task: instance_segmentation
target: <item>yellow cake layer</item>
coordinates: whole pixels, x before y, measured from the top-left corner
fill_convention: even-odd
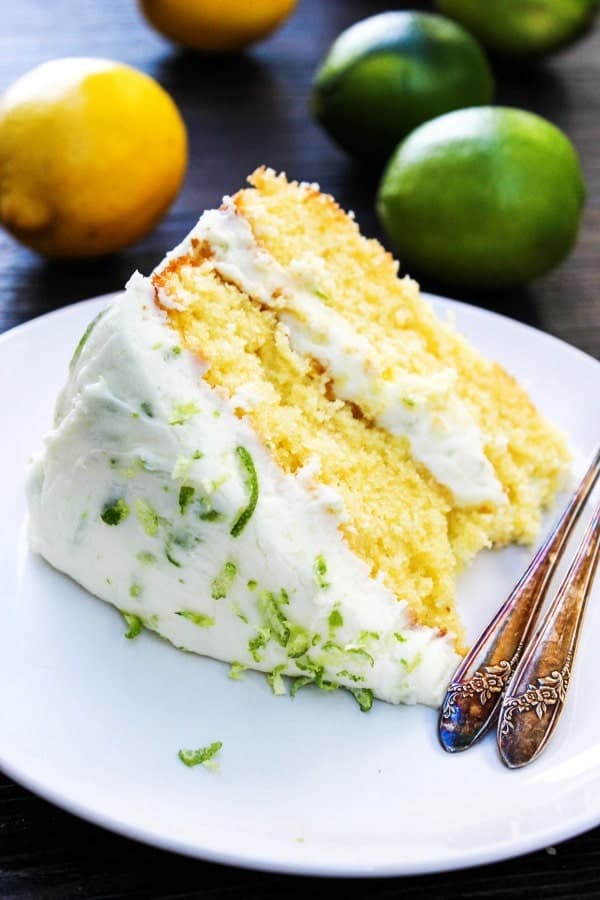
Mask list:
[[[413,461],[407,441],[367,422],[354,406],[334,397],[330,378],[318,363],[295,352],[275,313],[214,272],[208,247],[198,246],[154,276],[154,284],[185,305],[183,310],[166,309],[172,325],[180,332],[183,344],[210,363],[205,379],[229,398],[248,386],[262,399],[249,412],[240,404],[238,414],[247,418],[284,471],[294,473],[318,456],[322,466],[317,479],[342,495],[348,517],[340,528],[349,546],[399,598],[407,600],[417,620],[463,637],[453,604],[457,570],[480,549],[513,541],[530,542],[537,534],[542,508],[551,501],[565,474],[568,452],[563,437],[537,412],[522,389],[500,367],[483,359],[453,328],[440,322],[420,298],[416,283],[397,279],[397,263],[377,242],[363,238],[353,220],[341,211],[332,198],[309,186],[292,183],[261,168],[250,179],[254,187],[240,191],[233,201],[249,223],[257,240],[284,268],[296,259],[315,260],[319,295],[377,349],[380,370],[392,376],[397,369],[426,374],[453,366],[458,372],[457,392],[489,439],[485,451],[510,502],[503,506],[455,507],[450,491],[436,481],[424,466]]]

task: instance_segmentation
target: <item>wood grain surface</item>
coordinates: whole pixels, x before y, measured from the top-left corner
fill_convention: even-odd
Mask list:
[[[372,206],[378,173],[362,171],[345,159],[312,122],[307,108],[311,75],[330,42],[346,26],[373,13],[406,5],[365,0],[301,0],[295,16],[271,39],[238,57],[207,59],[174,49],[151,30],[140,17],[134,0],[0,0],[0,91],[36,63],[66,55],[102,56],[128,62],[154,75],[175,98],[186,120],[190,137],[190,166],[184,188],[169,214],[147,239],[124,252],[96,262],[47,263],[0,232],[0,332],[54,308],[121,288],[134,269],[148,273],[168,248],[180,240],[204,208],[217,204],[223,194],[235,190],[254,167],[263,162],[306,181],[316,181],[356,214],[364,233],[382,238]],[[0,774],[0,899],[37,898],[234,898],[323,897],[340,888],[348,897],[397,898],[461,897],[466,900],[534,897],[550,900],[600,897],[600,828],[552,848],[504,863],[454,873],[370,882],[312,880],[250,872],[185,859],[130,842],[83,822],[51,806]],[[540,328],[599,358],[600,352],[600,30],[548,62],[533,67],[496,66],[498,103],[517,106],[543,114],[567,132],[580,152],[588,186],[588,199],[578,246],[557,271],[527,287],[495,294],[455,292],[421,277],[422,287],[490,308]],[[413,2],[411,8],[431,9],[431,3]]]

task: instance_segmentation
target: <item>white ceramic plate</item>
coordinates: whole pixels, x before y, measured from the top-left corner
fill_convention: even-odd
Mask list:
[[[4,410],[3,440],[0,444],[0,488],[3,501],[0,523],[0,765],[6,774],[65,809],[127,836],[192,856],[270,870],[331,875],[394,875],[430,872],[498,860],[557,842],[600,823],[600,721],[597,715],[597,650],[593,638],[600,633],[600,583],[590,605],[567,707],[554,740],[539,761],[524,770],[509,771],[500,765],[492,737],[467,754],[449,757],[437,745],[435,711],[425,708],[398,708],[379,703],[365,716],[348,693],[323,694],[308,687],[293,699],[273,696],[263,676],[249,673],[243,682],[229,681],[225,664],[180,653],[149,633],[127,642],[120,615],[33,556],[27,546],[23,478],[26,461],[50,423],[54,401],[72,351],[85,326],[107,299],[100,298],[58,311],[9,332],[0,339],[0,408]],[[439,311],[451,310],[460,329],[485,353],[499,360],[528,386],[535,402],[568,433],[581,460],[591,454],[599,440],[600,364],[562,342],[510,320],[462,304],[435,299]],[[472,637],[479,632],[526,564],[529,552],[513,548],[481,555],[460,583],[460,604]],[[220,773],[185,768],[177,759],[178,748],[199,746],[221,739]]]

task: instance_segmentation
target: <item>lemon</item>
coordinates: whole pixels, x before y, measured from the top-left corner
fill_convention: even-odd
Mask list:
[[[193,49],[208,52],[229,52],[239,50],[267,36],[287,18],[296,6],[297,0],[139,0],[140,8],[150,23],[165,36],[174,42]]]
[[[152,78],[128,66],[107,60],[88,58],[67,58],[47,62],[25,74],[0,97],[0,222],[21,242],[50,257],[83,257],[113,252],[139,239],[155,225],[177,194],[185,173],[187,154],[186,128],[172,99]]]
[[[501,54],[516,57],[527,57],[552,53],[571,43],[590,28],[599,6],[598,0],[485,0],[437,0],[438,9],[460,23],[475,35],[491,50]]]
[[[585,195],[584,181],[577,153],[568,138],[550,122],[534,114],[511,108],[480,107],[456,111],[434,119],[418,128],[401,143],[385,170],[378,193],[378,213],[403,262],[423,273],[450,284],[476,287],[497,288],[522,283],[548,272],[566,256],[575,242]]]
[[[312,106],[314,115],[334,140],[350,154],[359,158],[384,162],[404,136],[428,119],[457,108],[488,103],[492,98],[494,87],[492,75],[484,54],[475,39],[461,27],[440,16],[414,12],[388,12],[363,20],[342,33],[331,47],[317,72],[313,83]]]

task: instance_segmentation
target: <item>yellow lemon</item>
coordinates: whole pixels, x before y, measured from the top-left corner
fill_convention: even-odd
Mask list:
[[[165,36],[176,43],[197,50],[209,52],[225,52],[238,50],[265,37],[283,22],[296,6],[297,0],[139,0],[140,8],[151,24]]]
[[[44,63],[24,75],[0,97],[0,222],[21,242],[50,257],[84,257],[113,252],[138,240],[153,228],[179,191],[185,172],[187,160],[187,138],[184,123],[172,99],[152,78],[128,66],[108,60],[89,58],[65,58]]]

